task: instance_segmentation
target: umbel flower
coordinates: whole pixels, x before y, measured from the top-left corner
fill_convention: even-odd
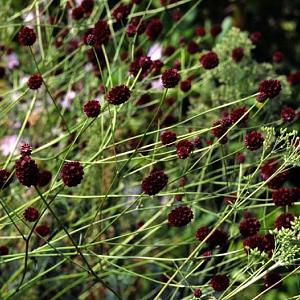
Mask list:
[[[125,85],[118,85],[120,86],[113,87],[108,93],[106,98],[109,103],[115,105],[119,105],[128,101],[131,95],[131,92],[129,88]]]
[[[176,86],[179,83],[180,79],[180,75],[177,69],[173,68],[172,68],[163,72],[162,77],[161,76],[162,83],[165,88],[172,88]]]
[[[64,184],[69,187],[73,187],[79,185],[81,182],[83,178],[84,172],[82,165],[77,161],[71,161],[73,162],[68,162],[63,165],[61,172],[61,177]]]
[[[29,156],[25,155],[26,156],[21,156],[21,157],[16,163],[16,176],[17,178],[21,184],[28,187],[37,185],[37,184],[39,177],[39,170],[34,160]]]
[[[31,46],[35,43],[36,39],[36,35],[33,29],[32,29],[28,27],[23,27],[19,32],[18,36],[18,40],[21,45],[26,46]]]
[[[43,80],[41,75],[39,74],[34,74],[32,75],[31,75],[27,83],[29,88],[33,90],[36,90],[40,88],[42,84]]]
[[[168,181],[168,176],[161,170],[153,170],[150,174],[150,175],[144,178],[141,185],[142,189],[143,192],[148,195],[155,195],[158,193],[167,185]]]
[[[219,292],[222,291],[223,291],[228,288],[230,281],[229,283],[229,279],[227,275],[214,275],[210,281],[210,284],[214,290]]]
[[[190,223],[194,216],[193,211],[188,207],[184,205],[183,205],[181,206],[180,206],[171,211],[168,216],[168,221],[169,225],[176,227],[182,227]]]

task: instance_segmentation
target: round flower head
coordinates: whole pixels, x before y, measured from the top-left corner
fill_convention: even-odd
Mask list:
[[[95,36],[93,32],[93,30],[88,32],[84,35],[83,39],[85,44],[89,46],[93,46],[95,43]]]
[[[109,103],[115,105],[119,105],[128,101],[131,95],[131,92],[129,88],[125,85],[118,85],[120,86],[113,87],[108,93],[106,98]]]
[[[240,221],[239,228],[240,232],[242,236],[247,237],[257,234],[260,228],[260,222],[254,217],[249,217],[251,218],[247,218],[241,222]]]
[[[203,143],[201,137],[196,137],[192,142],[195,148],[200,149],[203,147]]]
[[[189,42],[187,48],[187,49],[190,54],[194,54],[198,52],[199,50],[199,46],[196,42],[192,40],[192,41]]]
[[[228,241],[228,236],[226,232],[224,230],[220,229],[216,229],[212,234],[206,241],[212,249],[218,246],[224,246]],[[196,233],[196,237],[199,241],[203,241],[210,233],[211,231],[212,230],[205,226],[203,226],[198,229]]]
[[[122,3],[120,3],[112,12],[112,16],[118,21],[125,21],[128,16],[130,12],[130,6]]]
[[[264,140],[262,134],[256,131],[252,131],[248,133],[247,133],[245,137],[245,145],[247,149],[251,151],[255,151],[262,147]]]
[[[240,126],[241,127],[246,127],[248,118],[249,117],[249,113],[247,108],[245,107],[239,107],[231,112],[229,117],[231,121],[232,124],[236,124]]]
[[[42,170],[44,171],[40,171],[40,173],[37,185],[40,187],[43,187],[49,184],[52,178],[52,176],[51,172],[47,170]]]
[[[277,272],[269,272],[264,278],[264,288],[267,289],[269,288],[274,289],[280,288],[281,284],[281,279],[282,279],[279,273]]]
[[[286,106],[282,109],[281,114],[281,116],[282,120],[286,123],[292,122],[296,116],[296,113],[294,109],[290,107]]]
[[[249,253],[249,250],[252,249],[252,250],[257,248],[258,250],[262,251],[263,249],[263,237],[258,235],[254,235],[247,238],[243,241],[243,245],[246,252]]]
[[[171,211],[168,216],[168,222],[171,226],[178,227],[182,227],[190,223],[194,216],[193,211],[188,207],[184,205],[183,205],[181,206],[180,206]]]
[[[281,187],[287,179],[289,174],[287,170],[284,170],[275,176],[274,177],[274,173],[278,170],[279,166],[275,159],[271,159],[262,165],[261,170],[261,176],[264,181],[267,181],[267,186],[272,189],[277,189]],[[271,177],[272,175],[272,179],[268,179]]]
[[[206,31],[205,28],[200,26],[201,27],[197,27],[195,31],[196,35],[202,37],[206,35]]]
[[[290,206],[300,198],[300,189],[298,188],[279,188],[281,189],[274,190],[272,193],[272,197],[273,203],[277,206]]]
[[[92,13],[94,6],[94,0],[84,0],[81,2],[81,6],[84,12],[85,13],[89,15]]]
[[[200,289],[198,288],[194,290],[194,297],[196,298],[200,298],[202,295],[202,293]]]
[[[295,71],[297,72],[294,72],[288,75],[288,82],[292,85],[296,85],[300,83],[300,71]]]
[[[75,7],[72,11],[72,18],[77,21],[83,18],[84,16],[84,10],[82,6],[77,6],[79,7]]]
[[[184,159],[188,158],[190,154],[194,149],[194,144],[191,142],[187,140],[181,140],[183,141],[179,141],[176,146],[176,150],[178,158],[183,159]]]
[[[175,132],[171,131],[164,131],[160,136],[160,137],[161,142],[163,145],[172,146],[172,144],[176,141],[177,137]]]
[[[34,74],[32,75],[31,75],[27,83],[28,87],[33,90],[36,90],[40,88],[42,84],[43,80],[41,75],[39,74]]]
[[[26,221],[30,222],[34,222],[38,219],[39,215],[39,211],[34,207],[28,207],[24,212],[24,214],[23,214]]]
[[[204,69],[208,69],[206,70],[212,69],[218,66],[219,62],[219,60],[217,54],[214,52],[208,52],[200,57],[200,62]]]
[[[273,53],[272,59],[274,63],[278,63],[282,62],[284,58],[284,54],[280,51],[277,51]]]
[[[5,169],[0,169],[0,190],[5,188],[11,183],[12,179],[11,173],[9,172]]]
[[[148,56],[141,56],[139,59],[139,65],[142,70],[145,71],[149,70],[152,66],[152,61],[150,57]]]
[[[84,172],[82,165],[77,161],[71,161],[73,162],[68,162],[63,165],[61,172],[61,177],[64,184],[69,187],[73,187],[79,185],[81,182],[83,178]]]
[[[33,29],[27,27],[23,27],[19,32],[18,36],[18,40],[21,45],[26,46],[31,46],[35,43],[36,39],[36,35]]]
[[[22,144],[21,147],[21,151],[20,151],[22,156],[31,156],[32,151],[32,147],[29,144],[25,143],[26,144]]]
[[[232,50],[232,59],[237,63],[239,63],[242,59],[244,56],[244,49],[241,47],[239,47]]]
[[[182,81],[180,83],[180,87],[181,91],[186,92],[188,92],[191,88],[191,80],[187,80],[189,79]]]
[[[97,117],[100,113],[100,105],[99,101],[95,100],[90,100],[84,104],[84,109],[83,107],[84,112],[88,118],[93,118]]]
[[[283,213],[277,217],[273,226],[279,230],[282,228],[291,228],[291,222],[295,219],[293,214],[289,213]]]
[[[252,33],[251,32],[250,39],[251,40],[253,44],[257,44],[261,39],[262,38],[262,34],[258,31],[256,31]]]
[[[153,17],[149,22],[146,29],[146,34],[149,40],[153,41],[156,40],[161,33],[163,29],[163,25],[160,19],[156,17]]]
[[[222,29],[220,24],[214,24],[211,28],[210,32],[213,37],[215,37],[221,33]]]
[[[0,248],[0,256],[8,255],[9,253],[9,248],[5,245],[1,245]]]
[[[42,237],[43,237],[47,236],[50,232],[50,227],[49,229],[48,225],[44,224],[43,224],[36,226],[35,231],[36,234]]]
[[[227,275],[214,275],[210,281],[210,284],[214,290],[219,292],[223,291],[228,288],[230,282],[229,281],[229,277],[228,279]]]
[[[106,21],[104,20],[100,20],[95,24],[93,32],[95,41],[95,46],[100,47],[101,47],[101,45],[105,44],[108,42],[110,35],[110,30],[108,25]]]
[[[172,68],[163,72],[161,79],[162,83],[165,88],[172,88],[176,86],[179,83],[180,79],[180,75],[177,69],[173,68]]]
[[[155,195],[165,188],[164,187],[168,184],[168,176],[161,170],[155,170],[151,172],[150,175],[143,179],[141,186],[144,193],[148,195]]]
[[[257,101],[262,102],[263,102],[268,99],[272,99],[276,97],[280,93],[281,89],[281,84],[279,80],[262,80],[259,85],[258,92]]]
[[[167,47],[163,50],[163,54],[164,56],[168,56],[168,57],[172,55],[176,50],[176,48],[172,45],[167,45]]]
[[[34,160],[32,160],[30,156],[22,156],[16,163],[16,176],[20,183],[25,186],[30,187],[30,186],[34,186],[37,184],[39,177],[39,171],[37,166]]]
[[[221,120],[219,120],[213,123],[213,127],[211,131],[213,136],[221,140],[218,141],[222,144],[226,144],[228,141],[228,139],[226,135],[225,134],[228,130],[228,126],[226,126],[226,123]]]

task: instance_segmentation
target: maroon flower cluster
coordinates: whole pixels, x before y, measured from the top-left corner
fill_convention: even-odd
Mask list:
[[[79,185],[81,182],[83,178],[84,172],[82,165],[77,161],[72,161],[74,162],[68,162],[64,164],[61,170],[61,177],[64,184],[69,187],[73,187]]]
[[[190,223],[194,216],[193,211],[188,207],[184,205],[183,205],[181,206],[180,206],[171,211],[168,216],[168,221],[169,225],[176,227],[182,227]]]
[[[130,12],[130,6],[122,3],[120,3],[112,12],[112,16],[118,21],[125,21],[128,16]]]
[[[264,140],[264,139],[261,133],[256,131],[252,131],[248,133],[247,133],[245,137],[245,145],[247,149],[251,151],[255,151],[262,147]]]
[[[180,80],[180,74],[179,74],[177,69],[173,68],[172,68],[163,72],[162,77],[161,76],[162,83],[165,88],[172,88],[176,86]]]
[[[283,213],[277,217],[273,226],[279,230],[282,228],[291,228],[291,222],[295,219],[293,214],[289,213]]]
[[[218,246],[224,246],[228,241],[228,236],[226,232],[222,229],[216,229],[212,234],[206,241],[211,248],[214,248]],[[199,241],[203,241],[210,233],[211,231],[212,230],[205,226],[203,226],[198,229],[196,233],[196,237]]]
[[[5,169],[0,169],[0,190],[5,188],[11,183],[12,179],[11,173]]]
[[[96,118],[100,113],[101,108],[100,105],[99,101],[95,100],[90,100],[84,104],[84,109],[83,107],[84,113],[85,113],[87,117],[92,118]]]
[[[18,40],[21,45],[26,46],[31,46],[35,43],[36,39],[36,35],[33,29],[32,29],[28,27],[23,27],[19,32],[18,36]]]
[[[36,234],[42,237],[45,237],[50,233],[50,229],[48,225],[46,224],[43,224],[36,226],[35,231]]]
[[[150,174],[150,175],[143,179],[141,186],[144,193],[148,195],[155,195],[158,193],[167,185],[168,181],[168,176],[161,170],[153,170]]]
[[[257,99],[259,102],[263,102],[268,99],[272,99],[276,97],[280,93],[281,89],[281,84],[279,80],[264,80],[260,82],[258,90],[259,94],[258,93]]]
[[[25,155],[26,156],[21,156],[21,157],[16,163],[16,176],[20,183],[23,185],[28,187],[37,185],[39,177],[39,170],[34,160],[29,156]]]
[[[218,66],[219,62],[219,59],[216,53],[214,52],[208,52],[200,57],[200,62],[204,69],[205,69],[209,70],[214,68]]]
[[[287,106],[283,107],[283,108],[281,112],[281,116],[282,120],[286,123],[292,122],[295,118],[296,117],[296,113],[294,109],[290,107]]]
[[[190,154],[194,149],[194,145],[191,141],[187,140],[180,140],[176,145],[176,150],[178,158],[183,159],[184,159],[188,158]]]
[[[239,47],[232,50],[232,59],[237,63],[238,63],[243,59],[244,55],[244,49],[241,47]]]
[[[171,146],[172,146],[172,142],[173,143],[176,141],[177,137],[175,132],[171,131],[164,131],[160,136],[161,143],[164,145]]]
[[[298,188],[279,188],[281,189],[274,190],[272,193],[272,197],[273,203],[277,206],[290,206],[300,198],[300,189]]]
[[[163,24],[159,18],[155,17],[153,17],[149,22],[146,29],[146,34],[149,39],[149,40],[153,41],[156,40],[161,33],[163,29]]]
[[[228,276],[226,275],[214,275],[210,281],[210,284],[214,290],[219,292],[223,291],[228,288],[230,282]]]
[[[128,101],[131,95],[131,92],[129,88],[125,85],[118,85],[120,86],[113,87],[108,93],[106,98],[109,103],[115,105],[119,105]]]
[[[32,75],[31,75],[27,83],[29,88],[33,90],[36,90],[40,88],[42,84],[43,80],[41,75],[39,74],[34,74]]]
[[[24,214],[23,214],[26,221],[30,222],[34,222],[39,218],[39,214],[38,210],[34,207],[28,207],[24,212]]]
[[[254,235],[257,234],[260,228],[260,222],[254,217],[249,217],[251,218],[247,218],[241,222],[240,221],[239,228],[240,232],[243,237],[249,237]]]

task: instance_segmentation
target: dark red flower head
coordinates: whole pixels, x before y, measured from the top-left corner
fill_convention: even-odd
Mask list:
[[[172,144],[176,141],[177,137],[175,132],[171,131],[163,131],[165,132],[161,133],[160,138],[161,142],[163,145],[172,146]]]
[[[295,71],[297,72],[294,72],[288,75],[288,81],[291,85],[295,85],[300,83],[300,71]]]
[[[32,160],[30,156],[22,156],[16,163],[16,176],[20,183],[28,187],[36,185],[38,181],[39,177],[39,170],[34,160]]]
[[[248,237],[257,234],[260,228],[260,222],[254,217],[244,219],[241,223],[240,221],[239,228],[240,232],[243,237]]]
[[[210,284],[214,290],[219,292],[222,291],[223,291],[228,288],[230,282],[229,281],[229,277],[228,279],[227,275],[214,275],[210,281]]]
[[[290,206],[300,198],[300,189],[298,188],[279,188],[281,189],[274,190],[272,193],[272,197],[273,203],[277,206]]]
[[[24,214],[23,214],[26,221],[30,222],[34,222],[38,219],[39,215],[39,211],[34,207],[28,207],[24,212]]]
[[[188,158],[190,154],[194,149],[194,145],[191,141],[187,140],[180,140],[176,145],[176,150],[177,154],[180,159],[184,159]]]
[[[79,7],[75,7],[72,11],[72,18],[77,21],[83,18],[84,16],[84,10],[82,6],[77,6]]]
[[[274,63],[278,63],[282,62],[283,58],[284,60],[284,55],[281,51],[277,51],[273,53],[273,57],[272,58]]]
[[[52,178],[52,174],[51,172],[47,170],[42,170],[44,171],[40,171],[39,177],[37,185],[40,187],[43,187],[49,184]]]
[[[164,63],[160,60],[154,60],[152,65],[152,69],[153,75],[157,75],[160,74],[161,70],[161,69],[164,65]]]
[[[163,50],[163,54],[164,56],[168,56],[168,57],[172,55],[176,50],[176,48],[172,45],[167,45],[167,47]]]
[[[246,158],[245,154],[243,153],[237,153],[236,158],[235,158],[238,163],[240,163],[240,164],[245,162]]]
[[[112,16],[118,21],[125,21],[130,13],[130,6],[123,3],[120,3],[112,12]]]
[[[261,32],[257,31],[252,33],[251,32],[250,38],[253,44],[256,44],[261,40],[262,36]]]
[[[247,238],[243,241],[243,245],[246,252],[249,253],[250,249],[252,249],[252,250],[257,248],[258,250],[263,251],[263,237],[258,235],[254,235]]]
[[[181,91],[186,92],[188,92],[191,88],[191,80],[188,79],[180,82],[180,87]]]
[[[182,227],[190,223],[194,216],[193,211],[188,207],[184,205],[183,205],[181,206],[180,206],[171,211],[168,216],[168,222],[171,226],[178,227]]]
[[[232,59],[237,63],[239,63],[241,61],[244,56],[244,49],[242,47],[238,47],[232,50]]]
[[[33,90],[36,90],[40,88],[42,84],[43,80],[41,75],[39,74],[34,74],[32,75],[31,75],[27,83],[29,88]]]
[[[5,188],[11,183],[12,179],[11,173],[9,172],[5,169],[0,169],[0,190]]]
[[[199,50],[199,46],[196,42],[192,40],[192,41],[189,42],[187,48],[187,49],[190,54],[194,54],[198,52]]]
[[[213,37],[215,37],[221,33],[222,29],[220,24],[214,24],[211,28],[210,32]]]
[[[45,224],[41,224],[41,225],[36,226],[35,231],[35,233],[42,237],[43,237],[47,236],[50,232],[50,230],[49,226]]]
[[[32,147],[29,144],[25,143],[26,144],[22,144],[21,147],[21,151],[20,151],[22,156],[31,156],[32,151]]]
[[[0,248],[0,256],[8,255],[9,253],[9,248],[5,245],[1,245]]]
[[[264,139],[261,133],[256,131],[252,131],[248,133],[247,133],[245,137],[245,145],[247,149],[251,151],[255,151],[262,147],[264,140]]]
[[[194,297],[196,298],[200,298],[202,295],[202,293],[200,289],[198,288],[194,290]]]
[[[195,31],[196,35],[202,37],[206,35],[206,31],[205,28],[200,26],[201,27],[197,27]]]
[[[204,69],[208,69],[209,70],[214,68],[218,66],[219,62],[219,61],[218,57],[216,53],[211,51],[205,54],[200,57],[200,62]]]
[[[110,30],[108,25],[106,21],[104,20],[100,20],[95,24],[93,32],[95,41],[95,46],[100,47],[101,47],[102,44],[106,44],[108,41],[110,37]]]
[[[257,99],[259,102],[263,102],[268,99],[272,99],[276,97],[280,93],[281,89],[281,84],[279,80],[264,80],[260,82],[258,90],[259,94],[258,93]]]
[[[119,105],[129,100],[131,93],[131,92],[127,86],[125,85],[118,85],[120,86],[113,87],[108,93],[106,98],[109,103],[115,105]]]
[[[226,232],[222,229],[216,229],[212,234],[206,241],[210,247],[210,248],[214,248],[218,246],[224,246],[228,241],[228,236]],[[196,233],[196,237],[199,241],[203,241],[210,233],[211,231],[212,230],[205,226],[203,226],[198,229]]]
[[[84,112],[88,118],[93,118],[97,117],[100,113],[101,108],[100,105],[99,101],[95,100],[90,100],[84,104],[84,109],[83,107]]]
[[[163,29],[163,25],[160,19],[156,17],[153,17],[149,22],[146,29],[146,34],[149,39],[149,40],[153,41],[156,40],[161,33]]]
[[[280,288],[281,284],[281,275],[277,272],[271,272],[267,274],[264,279],[264,288],[267,289],[271,287],[274,289]]]
[[[69,187],[73,187],[79,185],[81,182],[83,178],[84,172],[82,165],[77,161],[72,161],[74,162],[69,162],[65,163],[61,170],[61,177],[64,184]]]
[[[145,71],[149,70],[152,66],[152,62],[153,63],[150,57],[148,56],[141,56],[139,59],[139,65],[142,70]]]
[[[84,11],[84,13],[88,14],[89,16],[92,12],[94,7],[94,0],[84,0],[81,2],[81,6]]]
[[[176,86],[180,80],[180,75],[177,69],[173,68],[172,68],[163,72],[162,77],[161,76],[162,83],[165,88],[172,88]]]
[[[296,113],[294,109],[290,107],[286,106],[281,110],[281,116],[282,120],[286,123],[288,123],[292,121],[293,121],[296,116]]]
[[[277,217],[273,226],[279,230],[282,228],[291,228],[291,222],[295,219],[293,214],[289,213],[283,213]]]
[[[168,176],[161,170],[153,170],[150,174],[150,175],[143,179],[141,186],[144,193],[148,195],[155,195],[165,188],[168,182]]]
[[[271,159],[262,165],[261,170],[261,176],[264,181],[268,181],[267,186],[272,189],[276,189],[280,188],[287,179],[288,177],[288,171],[284,170],[275,176],[274,177],[274,173],[278,170],[279,166],[276,160],[275,159]],[[269,179],[272,175],[273,177],[270,181]]]
[[[19,32],[18,37],[19,43],[24,46],[31,46],[35,43],[36,39],[36,35],[33,29],[27,27],[23,27]]]
[[[213,126],[211,131],[212,133],[212,135],[221,140],[218,141],[222,144],[226,144],[228,140],[227,136],[224,134],[227,132],[228,128],[224,122],[221,121],[223,120],[219,120],[215,122],[214,121]]]
[[[249,115],[248,109],[245,107],[239,107],[231,112],[229,117],[231,121],[232,125],[233,124],[237,123],[240,127],[245,127],[247,124],[247,122]]]

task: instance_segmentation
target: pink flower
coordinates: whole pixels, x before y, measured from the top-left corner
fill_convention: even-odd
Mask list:
[[[147,56],[149,56],[150,57],[152,61],[161,59],[162,55],[162,46],[158,43],[154,43],[150,48],[147,54]]]

